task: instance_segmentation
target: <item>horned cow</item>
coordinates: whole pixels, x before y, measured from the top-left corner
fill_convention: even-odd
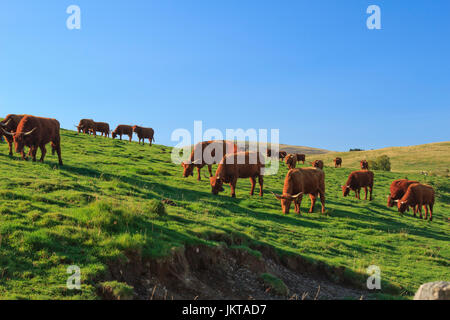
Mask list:
[[[295,169],[297,161],[297,156],[292,154],[288,154],[285,159],[285,162],[289,170],[290,169]]]
[[[402,198],[411,184],[420,183],[416,181],[411,181],[407,179],[400,179],[392,182],[390,188],[390,194],[388,195],[388,199],[387,206],[389,207],[393,207],[396,203],[396,202]]]
[[[109,137],[110,133],[110,126],[108,123],[102,122],[94,122],[93,131],[93,133],[96,137],[96,132],[100,132],[101,134],[101,136],[108,137]]]
[[[311,163],[312,166],[323,170],[324,164],[322,160],[316,160]]]
[[[423,219],[422,212],[422,206],[426,207],[425,208],[425,219],[429,218],[428,217],[428,207],[430,212],[430,221],[432,221],[433,208],[435,200],[435,194],[434,190],[431,186],[425,185],[419,183],[415,183],[410,185],[407,190],[404,196],[397,202],[398,210],[400,213],[404,213],[408,207],[414,207],[414,215],[415,217],[418,210],[420,213],[420,218]]]
[[[118,125],[116,129],[112,132],[112,138],[114,139],[118,136],[119,136],[121,141],[122,139],[122,135],[128,135],[129,137],[129,142],[133,141],[132,140],[133,134],[133,127],[128,125]]]
[[[325,213],[325,173],[321,170],[317,168],[301,168],[297,169],[290,169],[286,176],[284,183],[283,194],[281,195],[273,194],[280,201],[284,215],[289,213],[291,203],[294,202],[295,206],[295,210],[297,214],[300,214],[301,203],[303,195],[308,194],[310,195],[311,205],[309,212],[313,213],[317,195],[320,195],[320,198],[322,206],[322,213]]]
[[[196,144],[191,152],[189,160],[181,164],[183,168],[183,176],[186,177],[193,176],[193,172],[194,168],[197,168],[198,176],[197,180],[201,180],[200,170],[206,165],[208,166],[209,176],[212,177],[212,164],[219,163],[223,158],[223,156],[229,153],[237,153],[237,146],[235,143],[227,141],[207,141]]]
[[[237,153],[226,154],[220,162],[216,171],[215,176],[210,178],[210,184],[212,189],[212,193],[216,195],[220,192],[224,191],[223,187],[223,183],[230,184],[231,192],[231,197],[236,197],[235,191],[237,182],[239,178],[250,178],[251,184],[251,188],[250,195],[253,195],[256,183],[256,179],[257,177],[260,187],[260,191],[259,195],[263,197],[263,172],[261,172],[264,165],[264,156],[258,152],[235,152]]]
[[[368,188],[370,192],[370,201],[372,201],[372,194],[373,190],[374,176],[373,172],[366,170],[362,170],[360,171],[355,171],[350,174],[346,183],[342,188],[343,194],[344,197],[348,196],[351,190],[355,191],[355,197],[360,200],[360,191],[363,187],[365,191],[365,200],[367,200]]]
[[[6,116],[4,120],[0,122],[0,127],[6,131],[10,133],[15,133],[20,122],[24,116],[22,115],[21,115],[10,114]],[[13,154],[13,147],[12,149],[13,141],[13,136],[6,134],[2,131],[0,131],[0,136],[5,136],[5,138],[8,144],[9,148],[9,155],[12,156]]]
[[[17,131],[13,134],[2,129],[4,134],[13,137],[16,152],[22,154],[22,159],[27,160],[24,151],[24,147],[26,146],[30,147],[30,152],[34,162],[36,161],[37,148],[41,148],[41,156],[40,161],[43,162],[46,154],[46,144],[51,143],[52,149],[52,155],[56,151],[58,155],[60,165],[63,165],[61,154],[60,137],[60,123],[55,119],[44,118],[25,115],[22,119],[17,127]]]
[[[297,158],[297,162],[301,162],[300,161],[304,164],[306,160],[306,155],[304,154],[296,154]]]
[[[82,133],[87,134],[91,134],[91,133],[95,135],[95,124],[94,120],[90,119],[81,119],[77,127],[78,133],[84,132]]]
[[[335,168],[342,167],[342,158],[338,157],[337,156],[334,160]]]

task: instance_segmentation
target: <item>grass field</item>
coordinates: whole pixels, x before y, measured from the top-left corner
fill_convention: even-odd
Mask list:
[[[320,215],[318,205],[314,214],[308,214],[309,198],[305,198],[302,204],[302,215],[283,215],[279,203],[269,192],[281,192],[286,169],[283,165],[278,175],[265,178],[265,197],[249,197],[250,184],[247,179],[238,181],[237,199],[229,198],[229,187],[219,196],[212,196],[207,179],[199,182],[192,178],[186,179],[181,177],[182,168],[170,162],[170,148],[157,145],[152,147],[99,137],[95,138],[62,130],[62,147],[64,167],[58,167],[56,157],[48,154],[45,164],[20,161],[7,156],[7,144],[0,144],[0,299],[97,299],[97,287],[104,279],[108,263],[125,259],[124,252],[131,251],[148,258],[167,256],[175,248],[193,243],[217,245],[212,239],[224,238],[239,239],[242,248],[264,245],[276,248],[280,255],[301,255],[313,261],[322,261],[331,266],[346,266],[347,277],[364,286],[365,278],[361,276],[369,265],[377,265],[381,268],[382,292],[410,296],[422,283],[437,280],[449,280],[450,241],[450,180],[446,177],[416,175],[417,169],[411,169],[413,159],[401,160],[405,156],[386,153],[393,159],[393,170],[408,172],[408,178],[432,184],[437,192],[434,222],[423,221],[408,214],[401,216],[395,210],[386,208],[386,198],[391,180],[405,177],[404,173],[375,172],[374,202],[358,201],[351,197],[343,199],[340,189],[351,169],[362,154],[348,160],[344,156],[344,167],[340,169],[325,167],[326,181],[327,215]],[[82,274],[82,291],[71,291],[66,288],[67,268],[70,264],[80,266]],[[441,169],[439,159],[416,159],[431,169]],[[174,200],[177,206],[165,206],[167,214],[161,215],[160,199]],[[448,142],[436,146],[448,153]]]

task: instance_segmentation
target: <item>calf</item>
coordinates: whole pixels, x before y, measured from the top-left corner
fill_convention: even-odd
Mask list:
[[[224,191],[223,187],[223,183],[230,184],[231,192],[231,197],[236,197],[235,191],[238,178],[250,178],[251,184],[251,188],[250,195],[253,195],[256,183],[256,178],[258,178],[260,189],[259,195],[263,197],[263,173],[261,169],[264,167],[264,157],[258,152],[238,152],[225,155],[219,164],[214,177],[210,177],[210,184],[212,189],[212,193],[216,195],[220,192]]]
[[[122,140],[122,135],[128,135],[129,137],[129,142],[133,141],[132,140],[133,132],[133,127],[128,125],[119,125],[112,133],[112,138],[114,139],[118,136],[120,136],[120,140]]]
[[[388,200],[387,205],[388,207],[392,207],[403,197],[407,190],[410,185],[413,184],[420,183],[416,181],[410,181],[406,179],[400,179],[398,180],[393,181],[390,187],[390,193],[388,196]]]
[[[212,177],[212,164],[219,163],[223,158],[223,156],[229,153],[237,153],[237,146],[235,143],[227,141],[206,141],[196,144],[193,149],[190,156],[189,161],[182,162],[183,171],[183,175],[185,178],[193,175],[194,168],[197,168],[198,176],[197,180],[200,181],[201,177],[200,170],[206,165],[208,166],[209,176]],[[218,152],[216,157],[216,151]]]
[[[288,154],[285,159],[285,162],[289,170],[290,169],[295,169],[297,161],[297,159],[296,155],[290,154]]]
[[[297,158],[297,162],[301,162],[300,161],[304,164],[306,160],[306,155],[304,154],[296,154]]]
[[[334,160],[335,168],[342,167],[342,158],[338,157],[337,156]]]
[[[369,164],[367,160],[361,160],[360,164],[361,170],[369,170]]]
[[[323,170],[324,164],[322,160],[315,160],[315,161],[311,163],[313,167],[315,167]]]
[[[139,145],[142,139],[143,146],[144,144],[145,146],[145,139],[148,139],[150,144],[150,148],[152,145],[152,141],[155,141],[154,136],[154,130],[151,128],[146,128],[135,125],[134,127],[133,125],[133,132],[134,132],[138,135],[139,141]]]
[[[422,206],[426,207],[425,208],[425,219],[429,218],[428,217],[428,206],[430,211],[430,221],[432,221],[433,207],[435,200],[435,194],[434,190],[431,186],[425,185],[419,183],[415,183],[410,185],[407,190],[404,196],[397,202],[398,210],[400,213],[404,213],[408,207],[414,207],[414,215],[415,217],[418,210],[420,213],[420,218],[423,219],[422,212]]]
[[[367,200],[367,196],[368,192],[367,190],[369,187],[370,193],[370,201],[372,201],[372,195],[374,179],[374,175],[373,172],[366,170],[359,171],[355,171],[350,174],[346,183],[346,185],[342,186],[343,196],[347,197],[351,190],[355,191],[355,197],[360,200],[360,191],[362,187],[365,191],[365,200]]]
[[[20,122],[24,116],[22,115],[8,114],[4,120],[0,122],[0,127],[7,132],[12,133],[16,131],[18,126]],[[13,151],[12,147],[13,143],[13,136],[12,136],[8,134],[4,134],[2,130],[0,130],[0,137],[5,136],[5,138],[8,144],[9,148],[9,155],[13,157]]]
[[[279,200],[281,200],[281,205],[284,214],[289,214],[290,206],[293,200],[295,207],[296,214],[300,214],[301,201],[304,194],[310,194],[311,206],[309,213],[313,213],[317,195],[320,195],[320,198],[322,206],[322,213],[325,213],[325,173],[321,170],[317,168],[301,168],[299,169],[293,169],[288,172],[285,178],[283,191],[283,195],[273,195]]]

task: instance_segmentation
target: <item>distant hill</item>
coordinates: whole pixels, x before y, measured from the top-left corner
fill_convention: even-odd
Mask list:
[[[308,155],[316,155],[323,154],[331,152],[331,151],[323,149],[316,148],[304,146],[297,146],[282,144],[279,145],[279,150],[281,151],[285,151],[288,153],[302,153]],[[268,148],[270,148],[271,144],[269,142],[268,144]],[[252,144],[256,144],[253,142],[249,143]]]
[[[370,160],[382,155],[386,155],[390,157],[391,163],[391,170],[394,172],[417,173],[426,172],[430,174],[448,175],[450,168],[450,142],[441,142],[421,145],[402,147],[393,147],[367,151],[343,152],[331,152],[317,157],[324,161],[326,165],[331,166],[334,158],[338,156],[343,158],[343,167],[352,168],[359,168],[359,162],[363,159]]]

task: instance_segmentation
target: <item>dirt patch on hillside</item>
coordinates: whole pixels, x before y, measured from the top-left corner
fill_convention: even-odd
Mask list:
[[[144,300],[153,299],[197,299],[201,300],[218,299],[230,300],[235,299],[243,300],[248,299],[341,299],[348,298],[359,299],[368,295],[367,291],[352,288],[344,284],[337,284],[329,279],[329,275],[320,275],[321,269],[320,265],[313,268],[305,265],[300,257],[287,257],[280,259],[271,248],[264,248],[262,257],[258,257],[245,250],[225,247],[213,247],[201,245],[197,245],[174,251],[170,257],[163,259],[143,261],[138,255],[128,254],[128,262],[119,264],[115,263],[109,265],[108,280],[114,280],[126,283],[134,287],[135,298]],[[265,284],[261,277],[261,273],[269,273],[282,280],[289,289],[289,294],[285,296],[278,295]],[[335,269],[337,280],[341,271]],[[103,296],[108,300],[112,297]]]

